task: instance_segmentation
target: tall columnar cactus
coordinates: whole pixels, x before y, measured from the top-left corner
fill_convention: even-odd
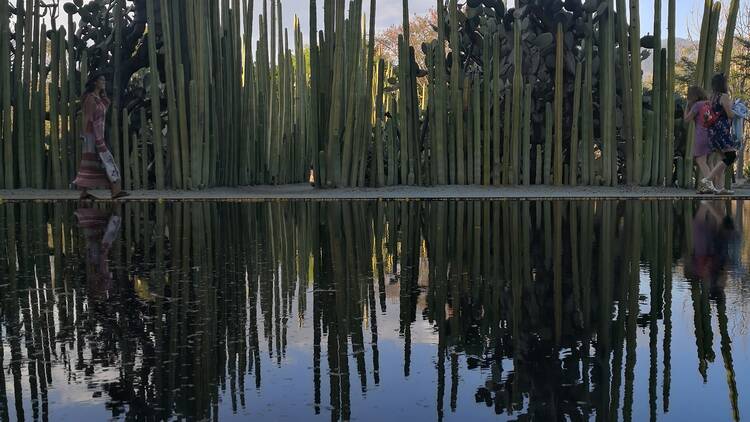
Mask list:
[[[720,2],[715,2],[712,7],[707,36],[703,74],[704,78],[704,87],[710,88],[711,80],[715,73],[716,55],[716,49],[718,34],[722,5]]]
[[[671,186],[673,178],[673,163],[675,139],[674,140],[675,130],[675,69],[676,47],[676,38],[675,33],[676,15],[675,0],[668,0],[668,34],[666,66],[666,85],[665,89],[666,103],[665,119],[666,129],[666,146],[667,153],[664,158],[664,162],[666,167],[666,184]]]
[[[150,74],[151,114],[152,137],[154,153],[155,184],[157,189],[164,189],[165,185],[162,134],[160,103],[159,73],[157,59],[156,36],[156,30],[148,35]],[[156,24],[155,9],[154,4],[155,0],[147,0],[147,10],[149,26],[155,28]]]
[[[503,86],[500,74],[500,60],[494,59],[492,69],[492,108],[493,112],[492,121],[492,153],[493,157],[492,162],[493,170],[492,174],[493,184],[498,187],[502,182],[501,173],[502,175],[502,157],[501,153],[502,145],[502,131],[501,127],[502,117],[502,94]],[[499,35],[495,35],[493,50],[494,57],[500,57],[501,49],[501,44]]]
[[[603,163],[603,180],[605,185],[615,185],[617,181],[617,145],[615,135],[615,89],[616,81],[614,51],[615,53],[613,0],[605,0],[606,10],[601,16],[599,21],[600,43],[599,55],[601,64],[599,73],[600,91],[600,126]]]
[[[559,186],[563,184],[563,138],[564,134],[563,125],[563,114],[565,93],[563,84],[564,80],[564,59],[563,55],[564,39],[564,35],[562,23],[558,23],[557,29],[556,46],[555,86],[555,98],[554,102],[555,124],[554,167],[554,176],[553,180],[555,185]]]
[[[51,158],[52,179],[53,183],[51,184],[54,188],[59,189],[64,187],[63,178],[61,167],[59,133],[59,122],[58,109],[60,74],[60,53],[61,31],[57,30],[52,32],[51,81],[49,85],[50,119],[50,145],[49,154]]]
[[[731,68],[731,63],[734,41],[736,27],[739,10],[740,0],[731,0],[730,6],[727,15],[726,29],[723,41],[722,56],[720,71],[724,73],[728,77],[730,76]]]
[[[653,153],[652,157],[654,161],[652,164],[651,181],[651,185],[662,185],[664,180],[663,173],[659,170],[663,167],[660,163],[660,149],[662,144],[664,123],[660,118],[662,115],[662,82],[661,77],[663,69],[662,67],[661,26],[662,0],[654,0],[654,34],[653,61],[654,65],[652,89],[652,109],[654,113],[652,141],[653,141],[652,149]]]
[[[327,149],[327,162],[326,169],[327,175],[326,186],[332,186],[334,181],[338,181],[341,173],[340,166],[340,146],[343,130],[343,121],[342,117],[344,106],[343,102],[345,98],[344,84],[345,74],[345,51],[343,47],[345,38],[344,23],[344,0],[336,0],[336,12],[334,15],[336,18],[336,46],[338,46],[333,53],[333,74],[331,94],[331,107],[329,113],[329,120],[328,125],[329,131]]]
[[[643,87],[641,58],[640,54],[641,50],[640,37],[640,19],[639,0],[630,0],[630,27],[629,31],[631,67],[632,109],[632,118],[633,160],[631,163],[633,176],[631,183],[636,184],[641,182],[641,178],[643,162]]]
[[[512,137],[511,125],[512,111],[512,106],[513,102],[512,97],[512,89],[510,84],[505,84],[504,90],[503,121],[503,146],[502,151],[503,155],[502,160],[502,178],[504,184],[511,184],[511,159],[512,153],[511,149]]]
[[[706,53],[708,48],[709,32],[714,1],[715,0],[704,0],[704,7],[701,24],[698,56],[696,62],[696,68],[695,83],[705,88],[708,88],[704,84],[706,77],[705,73],[706,67]]]
[[[523,56],[521,48],[521,21],[515,20],[513,27],[514,44],[513,51],[514,58],[513,61],[514,66],[513,81],[512,132],[512,141],[510,163],[510,169],[511,175],[509,184],[515,184],[519,182],[518,177],[519,165],[518,165],[521,140],[522,111],[523,81],[522,69],[523,63]]]
[[[375,102],[375,156],[374,163],[376,174],[375,186],[380,187],[385,186],[385,168],[383,131],[384,133],[384,108],[383,104],[384,98],[385,70],[385,62],[383,58],[380,58],[378,63],[377,84],[377,92]]]
[[[170,11],[169,5],[166,0],[160,0],[160,6],[161,20],[163,27],[163,41],[165,72],[165,77],[167,93],[167,108],[169,118],[167,124],[167,131],[172,172],[172,186],[176,188],[182,188],[187,186],[186,180],[187,176],[183,174],[183,160],[181,154],[179,131],[180,124],[177,101],[177,95],[175,79],[175,62],[173,49],[172,30]],[[119,73],[118,71],[119,61],[116,56],[115,82],[119,85]],[[117,0],[118,2],[116,9],[120,11],[122,0]],[[126,149],[123,154],[126,155],[130,152]],[[121,37],[121,29],[118,29],[116,33],[120,33]],[[119,48],[114,54],[119,55]],[[118,127],[113,123],[114,129]],[[116,27],[121,28],[120,23]],[[120,107],[114,107],[115,111]]]
[[[587,145],[582,145],[583,147],[581,151],[582,157],[581,174],[582,172],[581,183],[588,186],[592,181],[593,167],[592,163],[594,150],[593,149],[594,127],[593,116],[594,112],[593,99],[593,48],[594,42],[592,34],[585,42],[584,82],[582,108],[582,119],[583,139],[587,141]],[[591,16],[587,18],[587,26],[593,33]]]
[[[574,86],[574,94],[572,114],[572,119],[570,143],[569,178],[569,184],[575,187],[578,183],[578,170],[579,166],[578,153],[580,140],[579,135],[581,116],[581,110],[582,80],[583,76],[582,65],[580,61],[576,61],[576,66]]]
[[[482,184],[486,186],[490,185],[491,181],[491,128],[492,124],[491,103],[491,92],[492,78],[490,72],[491,66],[487,65],[482,80],[482,86],[483,90],[482,97],[482,108],[483,118],[482,127],[483,131],[482,136],[482,148],[481,152],[482,158]],[[486,34],[483,54],[489,61],[491,56],[493,48],[493,38],[491,34]]]
[[[473,177],[473,184],[477,185],[482,184],[482,120],[481,95],[482,87],[480,77],[473,80],[472,89],[472,110],[469,114],[473,121],[473,129],[472,133],[473,137],[472,143],[473,147]]]
[[[626,0],[617,0],[617,36],[619,57],[618,76],[622,98],[622,115],[623,117],[621,135],[625,142],[626,160],[626,182],[631,185],[636,183],[634,164],[635,146],[633,135],[633,95],[631,77],[630,51],[629,38],[629,27],[626,16]]]
[[[61,182],[62,186],[67,187],[69,182],[74,178],[70,172],[71,166],[69,160],[71,143],[68,137],[69,133],[69,104],[68,85],[67,80],[68,76],[68,72],[66,40],[67,32],[63,26],[60,31],[60,49],[59,56],[60,62],[59,66],[60,78],[60,97],[59,105],[60,129],[60,153],[62,178]]]
[[[435,144],[433,150],[436,163],[437,183],[441,185],[447,184],[449,179],[448,174],[449,169],[447,156],[448,152],[447,143],[448,116],[447,107],[448,107],[446,87],[447,80],[446,69],[444,64],[446,52],[445,46],[446,42],[445,35],[445,30],[438,30],[438,42],[433,51],[433,63],[435,70],[435,82],[436,86],[434,92],[437,98],[435,100],[435,113],[436,121],[433,123]],[[438,28],[445,28],[445,9],[443,0],[437,0],[438,22]]]
[[[457,54],[454,54],[451,66],[451,88],[453,123],[455,130],[455,151],[453,151],[454,157],[451,161],[451,167],[455,160],[455,176],[450,182],[461,185],[466,184],[466,176],[464,152],[464,124],[463,99],[461,86],[463,78],[462,71]],[[450,45],[452,51],[456,52],[460,51],[460,41],[457,25],[451,24]],[[457,0],[450,0],[450,22],[458,22],[458,7]]]
[[[523,104],[523,121],[522,142],[521,146],[522,154],[522,175],[523,185],[527,186],[531,184],[531,142],[532,130],[531,125],[533,117],[532,116],[532,106],[533,88],[532,83],[527,83],[524,95]]]
[[[15,159],[13,155],[12,132],[12,121],[11,116],[12,112],[10,95],[11,91],[11,69],[10,62],[5,61],[0,69],[0,94],[2,117],[2,126],[0,129],[2,134],[3,168],[4,166],[3,179],[3,186],[8,189],[14,188],[14,174],[13,174]],[[9,57],[9,19],[0,19],[0,57],[6,58]],[[0,16],[8,16],[8,4],[5,0],[0,3]]]

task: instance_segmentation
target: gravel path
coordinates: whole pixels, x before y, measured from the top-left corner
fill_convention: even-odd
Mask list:
[[[510,200],[599,199],[684,199],[707,198],[690,190],[671,188],[633,187],[624,186],[614,187],[565,187],[543,186],[506,186],[500,187],[458,186],[419,187],[405,186],[378,188],[345,188],[326,190],[315,189],[305,184],[294,185],[242,187],[238,188],[215,188],[197,191],[185,191],[169,190],[157,191],[147,190],[133,191],[130,196],[122,200],[133,201],[151,201],[156,200],[179,201],[206,200],[234,200],[255,201],[278,200],[434,200],[466,199]],[[19,189],[17,190],[0,190],[0,201],[43,201],[74,200],[78,198],[78,192],[71,190],[49,190]],[[733,199],[750,199],[750,188],[737,188]],[[92,191],[100,200],[109,200],[109,191]]]

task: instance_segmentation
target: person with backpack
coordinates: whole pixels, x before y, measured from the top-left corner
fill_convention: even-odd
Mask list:
[[[695,86],[689,87],[687,95],[688,103],[684,113],[684,121],[688,123],[694,120],[695,124],[695,137],[693,147],[693,156],[698,166],[701,177],[698,184],[697,191],[700,194],[708,194],[715,193],[716,189],[709,177],[711,170],[708,164],[708,158],[712,151],[709,142],[708,126],[706,126],[705,117],[710,110],[711,105],[705,92],[701,87]]]
[[[712,151],[721,153],[723,158],[711,171],[708,177],[714,184],[717,194],[724,195],[730,195],[735,192],[725,187],[725,170],[734,164],[737,159],[737,152],[740,147],[731,132],[732,122],[735,117],[733,109],[733,102],[728,92],[728,85],[726,76],[721,72],[712,78],[712,94],[710,111],[705,115],[704,120],[708,128],[709,140]]]

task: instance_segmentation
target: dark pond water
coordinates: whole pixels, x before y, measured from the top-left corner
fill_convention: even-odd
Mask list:
[[[618,420],[731,421],[750,416],[750,286],[748,279],[750,244],[743,237],[746,215],[743,202],[608,202],[436,202],[146,203],[83,208],[77,203],[0,204],[0,420],[332,420],[462,420]]]

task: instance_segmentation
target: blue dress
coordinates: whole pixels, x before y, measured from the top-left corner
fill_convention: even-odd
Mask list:
[[[718,119],[709,129],[709,142],[712,150],[714,151],[721,152],[731,150],[736,150],[739,148],[731,134],[731,129],[732,123],[723,106],[721,105],[719,96],[712,104],[712,110],[719,115]]]

